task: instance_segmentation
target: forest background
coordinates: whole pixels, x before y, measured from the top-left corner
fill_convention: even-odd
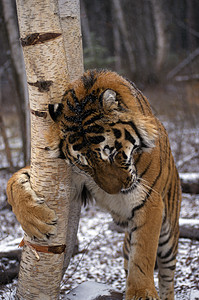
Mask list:
[[[84,54],[84,69],[97,68],[111,69],[128,78],[136,84],[141,91],[147,96],[155,114],[159,117],[168,131],[175,160],[181,176],[183,187],[182,218],[199,220],[198,206],[199,202],[199,125],[198,121],[199,111],[199,0],[193,0],[93,0],[80,0],[82,33]],[[28,164],[30,159],[30,132],[28,98],[22,60],[17,20],[15,0],[0,0],[0,159],[0,219],[2,226],[0,237],[1,244],[9,235],[9,240],[19,235],[16,220],[11,217],[11,212],[6,201],[5,189],[7,181],[13,172]],[[185,296],[178,299],[190,299],[191,289],[195,290],[199,284],[198,269],[199,261],[198,244],[199,237],[191,235],[190,239],[180,241],[180,262],[177,267],[177,290],[181,296],[183,291]],[[84,221],[86,225],[91,216],[98,216],[93,210],[83,212]],[[99,219],[95,217],[92,224],[98,227],[102,219],[108,220],[106,216],[99,214]],[[80,226],[80,242],[84,231],[89,237],[89,229]],[[90,251],[89,264],[98,264],[91,254],[92,245]],[[73,280],[68,279],[64,289],[73,287]],[[199,224],[191,228],[192,233],[198,231]],[[80,274],[76,282],[86,278]],[[98,273],[94,279],[104,280]],[[108,259],[109,255],[107,250],[107,257],[106,266],[110,268]],[[119,274],[118,267],[115,262],[115,273]],[[90,243],[88,240],[87,246],[79,246],[86,249]],[[110,281],[104,276],[105,283]],[[187,177],[192,184],[187,184]],[[111,233],[109,240],[115,236]],[[192,182],[192,178],[196,178],[197,181]],[[103,237],[102,241],[109,241]],[[192,173],[198,175],[192,177]],[[0,259],[0,264],[4,265]]]

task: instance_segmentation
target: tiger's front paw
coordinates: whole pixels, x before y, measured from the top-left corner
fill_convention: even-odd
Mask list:
[[[132,291],[127,291],[126,294],[125,300],[160,300],[160,298],[159,298],[157,293],[156,290],[152,290],[152,291],[148,289],[142,289],[140,290],[134,291],[130,292]]]
[[[8,202],[10,203],[15,214],[24,231],[32,238],[36,238],[40,240],[46,240],[51,236],[56,234],[56,230],[57,218],[55,212],[46,205],[43,198],[38,196],[31,187],[30,183],[30,179],[29,168],[24,168],[13,175],[8,182],[7,189]]]

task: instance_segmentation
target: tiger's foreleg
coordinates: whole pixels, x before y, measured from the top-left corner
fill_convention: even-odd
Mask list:
[[[36,238],[40,240],[46,240],[52,235],[56,234],[56,230],[57,218],[54,211],[48,207],[44,200],[42,196],[37,195],[31,187],[30,180],[30,167],[27,167],[20,170],[13,175],[9,180],[7,186],[7,191],[8,201],[12,208],[12,209],[16,216],[24,231],[32,238]]]
[[[130,249],[128,261],[128,272],[126,284],[126,300],[147,299],[159,299],[154,283],[154,279],[153,275],[157,252],[159,236],[161,228],[162,220],[163,204],[162,200],[158,195],[154,195],[152,199],[147,201],[144,206],[139,209],[137,209],[133,218],[129,225],[129,233]],[[126,239],[128,236],[126,233]]]

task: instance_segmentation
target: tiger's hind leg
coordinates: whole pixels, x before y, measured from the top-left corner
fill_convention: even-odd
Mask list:
[[[181,191],[179,187],[179,181],[175,182],[174,180],[173,190],[171,186],[171,193],[169,192],[167,196],[169,198],[165,200],[165,210],[164,215],[159,241],[157,256],[157,260],[159,272],[159,284],[160,298],[163,300],[174,300],[174,276],[176,264],[176,258],[178,246],[179,232],[179,215],[181,199]],[[172,194],[172,198],[168,196]]]
[[[163,226],[160,236],[157,259],[158,266],[159,272],[159,284],[160,296],[162,300],[166,299],[171,300],[175,299],[174,298],[174,276],[176,264],[176,259],[178,244],[178,234],[177,230],[174,236],[171,228],[168,224],[168,226]]]

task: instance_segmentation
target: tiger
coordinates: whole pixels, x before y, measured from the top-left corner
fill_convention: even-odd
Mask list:
[[[52,120],[52,131],[46,139],[47,144],[46,151],[58,159],[64,159],[67,165],[71,167],[72,171],[71,187],[77,190],[81,196],[83,202],[90,198],[95,199],[96,204],[110,213],[115,223],[125,229],[125,236],[123,245],[124,267],[126,274],[125,300],[144,299],[174,299],[174,277],[179,234],[179,217],[181,201],[181,190],[179,177],[171,150],[168,135],[163,125],[153,113],[150,105],[147,99],[134,83],[114,72],[107,70],[88,70],[79,78],[67,85],[61,103],[55,105],[49,104],[49,113]],[[32,190],[30,184],[30,168],[26,167],[14,174],[8,182],[7,191],[8,201],[12,206],[13,210],[26,233],[31,237],[43,239],[55,233],[56,219],[54,211],[49,208],[43,199]],[[157,261],[159,271],[159,297],[154,282],[154,268]]]

